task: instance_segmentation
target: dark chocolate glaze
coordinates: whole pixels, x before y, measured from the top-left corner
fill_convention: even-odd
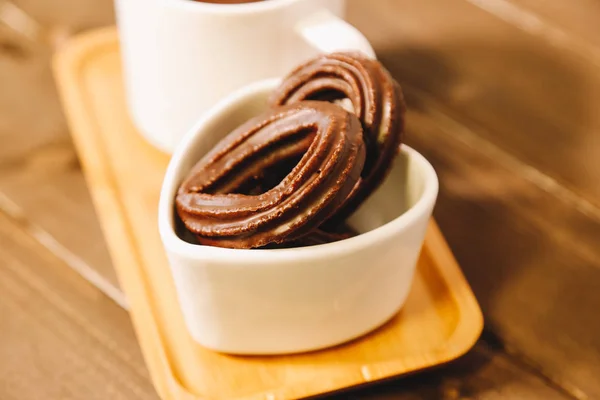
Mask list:
[[[229,134],[196,164],[180,187],[176,199],[176,210],[186,228],[197,235],[199,244],[233,248],[251,248],[297,240],[313,231],[347,202],[358,181],[365,162],[365,149],[361,124],[355,115],[336,105],[326,102],[306,101],[296,104],[276,107],[242,125]],[[285,161],[301,159],[280,182],[264,193],[246,194],[240,192],[242,188],[251,186],[264,171]]]
[[[335,101],[344,98],[348,98],[364,129],[364,139],[367,149],[365,165],[360,178],[349,199],[332,217],[327,225],[335,225],[343,221],[358,208],[363,201],[381,184],[389,171],[403,138],[405,119],[405,104],[400,86],[379,62],[357,53],[333,53],[319,56],[298,67],[285,78],[279,88],[272,94],[270,102],[272,106],[297,103],[307,100]]]

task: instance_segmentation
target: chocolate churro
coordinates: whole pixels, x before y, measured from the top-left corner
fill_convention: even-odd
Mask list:
[[[295,240],[311,232],[343,205],[359,179],[365,161],[365,149],[361,125],[356,116],[336,105],[323,102],[307,101],[292,105],[273,108],[262,115],[250,120],[232,132],[198,162],[180,188],[176,198],[177,211],[186,228],[197,235],[200,244],[236,248],[252,248]],[[302,155],[299,161],[280,183],[262,194],[239,194],[239,189],[255,179],[263,171],[288,159],[294,159]]]
[[[352,110],[360,120],[364,130],[364,138],[367,149],[366,161],[358,184],[347,203],[336,212],[332,222],[337,223],[345,220],[384,180],[399,149],[404,131],[404,123],[405,105],[402,92],[399,85],[379,62],[357,53],[334,53],[322,55],[298,67],[285,78],[278,89],[272,94],[270,102],[272,106],[297,103],[307,100],[336,101],[347,98],[352,106]]]

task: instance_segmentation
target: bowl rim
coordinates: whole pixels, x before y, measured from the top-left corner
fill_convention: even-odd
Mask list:
[[[437,175],[432,165],[419,153],[409,146],[402,144],[399,150],[410,159],[416,161],[422,175],[424,183],[422,193],[415,203],[405,212],[383,225],[354,237],[331,243],[311,246],[285,249],[234,249],[192,244],[183,240],[176,234],[173,221],[174,197],[180,182],[176,182],[181,161],[187,157],[204,126],[214,119],[220,118],[239,102],[246,100],[252,96],[257,96],[273,90],[280,82],[279,77],[256,82],[242,88],[223,99],[202,116],[186,134],[173,153],[164,177],[159,199],[158,222],[160,235],[163,245],[168,252],[190,259],[199,260],[216,260],[247,265],[258,262],[279,263],[288,261],[313,260],[334,257],[360,251],[381,242],[410,227],[424,214],[428,213],[435,203],[439,185]]]

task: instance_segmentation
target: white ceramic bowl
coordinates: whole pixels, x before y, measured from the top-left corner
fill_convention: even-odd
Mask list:
[[[193,338],[205,347],[221,352],[243,354],[274,354],[307,351],[331,346],[360,336],[383,324],[401,308],[410,290],[416,264],[427,226],[438,193],[438,182],[434,169],[420,154],[404,145],[386,181],[350,219],[350,224],[362,234],[339,242],[309,247],[277,250],[236,250],[190,244],[179,238],[174,227],[174,199],[178,186],[193,165],[221,138],[244,121],[260,113],[266,106],[266,98],[279,80],[267,80],[250,85],[223,100],[202,118],[180,143],[173,156],[165,176],[159,207],[159,229],[167,254],[186,324]]]

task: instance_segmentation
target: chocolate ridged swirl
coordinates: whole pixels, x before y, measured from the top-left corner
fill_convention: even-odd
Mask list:
[[[315,101],[306,102],[274,108],[236,128],[197,163],[180,187],[176,199],[177,212],[187,229],[196,235],[200,244],[234,248],[252,248],[298,240],[312,232],[347,202],[360,177],[365,161],[365,148],[361,123],[355,115],[334,104]],[[269,172],[282,174],[281,181],[276,178],[272,188],[264,181]]]
[[[347,98],[352,105],[353,111],[361,122],[364,132],[364,139],[367,149],[365,165],[361,173],[361,178],[347,202],[336,213],[328,225],[338,224],[351,214],[382,182],[389,171],[400,146],[404,129],[405,105],[401,88],[379,62],[357,53],[333,53],[320,56],[300,66],[290,73],[272,95],[270,103],[274,106],[298,103],[307,100],[336,101]]]

